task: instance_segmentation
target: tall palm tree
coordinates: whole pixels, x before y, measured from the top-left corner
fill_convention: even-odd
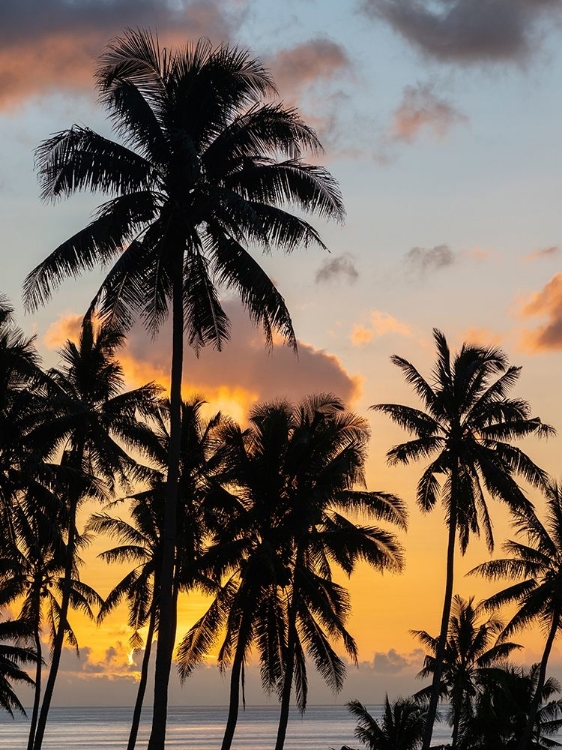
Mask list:
[[[257,246],[266,250],[278,246],[289,252],[300,245],[323,244],[316,230],[306,220],[282,208],[296,205],[300,211],[342,220],[344,213],[340,193],[334,180],[324,168],[302,162],[303,152],[321,150],[316,134],[302,122],[296,111],[264,99],[277,93],[269,73],[246,51],[224,45],[214,48],[204,39],[177,52],[159,48],[158,40],[146,31],[129,31],[112,43],[100,62],[96,75],[98,91],[123,142],[118,144],[79,125],[57,134],[41,145],[36,153],[43,196],[51,200],[86,188],[110,195],[90,224],[56,249],[26,280],[25,295],[29,308],[42,304],[65,276],[117,259],[100,290],[102,313],[127,325],[138,313],[154,333],[172,308],[171,432],[161,588],[162,621],[168,623],[172,607],[175,528],[179,456],[181,387],[184,337],[196,348],[212,342],[219,349],[228,337],[228,321],[219,299],[217,285],[238,291],[253,320],[262,324],[269,343],[274,329],[282,333],[292,346],[297,342],[283,297],[246,248]],[[163,750],[173,634],[165,630],[158,639],[153,726],[149,750]]]
[[[518,534],[525,536],[528,543],[510,540],[503,545],[503,549],[509,556],[479,565],[470,572],[480,574],[491,580],[506,578],[511,580],[522,579],[485,600],[484,605],[491,608],[516,602],[518,609],[503,630],[501,638],[505,638],[536,621],[542,626],[547,635],[537,675],[535,691],[525,730],[520,739],[517,750],[526,750],[529,745],[546,678],[546,670],[554,641],[562,625],[562,488],[557,482],[550,482],[547,488],[547,513],[544,525],[534,513],[517,517],[514,524]]]
[[[510,654],[521,646],[512,642],[495,643],[503,628],[503,623],[495,617],[484,619],[479,617],[482,611],[481,606],[475,606],[473,597],[467,600],[457,595],[453,599],[442,674],[442,694],[449,698],[451,708],[452,740],[452,748],[458,748],[460,723],[471,715],[473,699],[477,693],[478,683],[483,671],[508,658]],[[425,631],[411,631],[430,651],[418,676],[425,677],[432,675],[435,669],[435,656],[439,639],[431,636]],[[425,697],[429,691],[420,691],[415,697]]]
[[[517,474],[535,486],[544,487],[547,476],[521,449],[512,445],[513,440],[532,435],[541,437],[554,433],[553,429],[532,416],[528,401],[507,396],[519,377],[520,368],[509,365],[502,350],[464,344],[453,358],[444,335],[434,329],[437,358],[430,381],[426,380],[410,362],[398,356],[391,357],[423,403],[425,411],[399,404],[380,404],[370,407],[382,412],[413,435],[413,439],[393,447],[386,455],[390,464],[408,464],[414,460],[431,459],[417,485],[417,501],[422,511],[428,512],[434,508],[440,496],[444,508],[448,535],[445,594],[423,750],[429,750],[439,696],[453,591],[455,547],[458,539],[462,554],[466,550],[471,534],[483,530],[488,548],[493,549],[493,535],[485,494],[505,502],[513,512],[529,513],[533,508],[516,481]]]
[[[151,451],[151,462],[157,467],[149,489],[129,496],[131,523],[105,514],[93,514],[86,528],[98,534],[104,533],[120,541],[120,545],[99,554],[109,563],[134,563],[134,567],[119,581],[108,595],[99,613],[99,621],[104,618],[125,598],[129,606],[129,626],[133,628],[130,645],[138,649],[143,643],[138,630],[148,624],[141,673],[128,744],[128,750],[135,747],[148,677],[148,669],[154,635],[159,629],[159,580],[162,550],[162,531],[164,522],[165,486],[162,473],[165,469],[169,443],[169,404],[163,402],[153,416],[152,426],[156,439]],[[190,401],[182,402],[182,429],[178,516],[178,539],[175,572],[175,589],[177,593],[191,591],[195,586],[207,592],[216,589],[216,584],[202,572],[205,540],[219,522],[207,489],[214,470],[220,443],[215,437],[217,430],[225,421],[219,412],[211,420],[204,420],[200,414],[205,401],[196,395]],[[177,620],[177,605],[172,616]]]
[[[364,706],[357,700],[350,701],[347,705],[350,712],[357,720],[355,736],[367,750],[417,750],[421,746],[427,709],[410,698],[396,700],[391,703],[386,695],[385,700],[383,714],[380,720],[375,719]],[[341,750],[354,750],[345,745]]]
[[[384,520],[405,526],[405,511],[400,501],[392,495],[353,489],[353,485],[362,483],[368,429],[364,420],[345,411],[340,400],[327,394],[305,399],[297,405],[281,402],[254,407],[250,415],[250,428],[244,432],[233,425],[223,432],[227,466],[222,480],[228,482],[241,500],[242,510],[224,530],[232,539],[232,560],[238,564],[237,571],[226,582],[205,616],[192,628],[178,649],[181,675],[186,677],[225,625],[226,635],[219,656],[225,661],[232,660],[230,709],[222,750],[230,748],[236,723],[243,666],[253,642],[258,649],[264,686],[277,688],[282,699],[278,747],[284,744],[291,691],[295,683],[299,706],[304,710],[307,696],[306,651],[330,686],[336,690],[341,687],[346,667],[330,645],[330,638],[339,637],[352,658],[356,656],[355,643],[344,626],[350,603],[346,590],[332,581],[332,567],[334,563],[350,574],[359,560],[365,560],[378,569],[402,567],[401,549],[394,535],[376,526],[352,522],[341,513],[362,511],[370,520]],[[229,558],[222,546],[223,561]]]
[[[50,667],[38,721],[34,743],[35,750],[41,748],[66,633],[68,608],[70,604],[78,531],[76,522],[79,505],[87,498],[105,499],[118,483],[126,484],[131,479],[142,479],[146,472],[126,451],[124,446],[144,454],[154,441],[151,431],[140,419],[150,417],[154,412],[158,390],[152,383],[131,391],[125,391],[121,367],[116,358],[116,351],[123,341],[123,335],[107,324],[96,326],[91,317],[85,317],[77,344],[68,340],[61,350],[62,367],[50,371],[47,385],[52,405],[52,413],[48,422],[35,429],[35,435],[49,447],[48,455],[62,454],[61,464],[67,469],[65,501],[65,525],[66,543],[64,577],[58,628],[54,640]]]

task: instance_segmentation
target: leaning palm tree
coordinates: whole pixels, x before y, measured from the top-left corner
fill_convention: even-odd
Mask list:
[[[423,403],[425,410],[397,404],[380,404],[370,407],[382,412],[413,435],[413,439],[393,447],[386,455],[390,464],[405,464],[422,459],[431,459],[417,485],[417,502],[424,513],[433,510],[440,496],[444,508],[448,534],[445,593],[423,749],[429,750],[439,697],[453,591],[455,548],[458,540],[462,554],[466,550],[471,534],[483,530],[488,548],[492,550],[494,541],[485,494],[505,502],[512,512],[530,513],[533,507],[516,481],[518,475],[536,487],[544,487],[548,476],[520,449],[512,445],[513,440],[532,435],[541,437],[551,435],[555,430],[532,417],[528,401],[507,396],[519,377],[520,367],[509,366],[505,354],[497,348],[485,348],[467,344],[452,358],[446,339],[440,331],[434,329],[437,357],[430,382],[426,380],[410,362],[398,356],[392,358]]]
[[[139,420],[151,416],[155,409],[155,399],[159,389],[151,383],[131,391],[125,391],[122,370],[116,358],[116,351],[123,341],[123,335],[107,324],[96,325],[90,316],[83,321],[78,344],[68,340],[61,350],[62,367],[49,371],[47,385],[51,406],[50,420],[34,430],[35,435],[48,449],[48,456],[62,454],[61,465],[67,473],[63,483],[65,508],[64,525],[66,539],[64,581],[61,597],[59,622],[53,644],[52,656],[34,740],[34,750],[41,748],[65,638],[68,631],[67,616],[72,594],[73,573],[76,567],[75,553],[78,539],[77,515],[80,505],[88,498],[105,499],[119,483],[126,485],[129,480],[145,478],[145,470],[126,452],[125,447],[146,453],[154,438],[146,423]]]
[[[40,306],[63,278],[99,264],[115,261],[99,293],[103,315],[126,325],[138,314],[155,333],[172,308],[171,433],[161,589],[162,622],[171,622],[174,549],[179,453],[181,387],[184,338],[195,348],[211,343],[220,348],[228,337],[228,320],[219,299],[217,285],[238,291],[253,320],[262,324],[269,344],[275,329],[294,347],[296,340],[284,299],[247,249],[280,247],[289,252],[301,245],[323,244],[317,232],[307,221],[283,208],[294,205],[302,212],[342,220],[344,213],[340,193],[332,176],[322,167],[303,163],[303,153],[321,149],[316,133],[302,122],[296,111],[265,99],[277,94],[271,76],[248,52],[224,45],[214,48],[206,39],[177,51],[161,49],[156,38],[146,31],[128,31],[109,46],[95,73],[100,96],[123,143],[117,143],[79,125],[55,135],[38,147],[37,160],[44,199],[54,199],[81,190],[97,190],[110,196],[87,227],[62,244],[27,277],[24,291],[28,307]],[[162,631],[158,641],[151,750],[163,749],[173,634]]]
[[[504,544],[503,548],[509,557],[493,560],[476,567],[470,573],[478,573],[491,580],[508,579],[522,579],[485,600],[484,605],[493,608],[516,602],[518,609],[502,631],[503,639],[534,622],[540,623],[547,635],[536,680],[536,686],[525,729],[520,738],[517,750],[526,750],[530,741],[546,678],[546,670],[554,641],[562,625],[562,603],[560,595],[560,583],[562,579],[562,486],[552,481],[547,488],[547,516],[544,525],[534,513],[518,517],[514,524],[518,533],[526,537],[527,543],[510,540]]]
[[[347,705],[350,712],[357,720],[355,736],[367,750],[418,750],[421,746],[422,741],[427,709],[411,698],[401,698],[389,703],[388,694],[385,698],[383,714],[380,720],[375,719],[369,712],[363,704],[356,700],[350,701]],[[345,745],[341,750],[354,750]]]
[[[458,748],[461,721],[466,721],[472,712],[473,700],[477,693],[479,681],[483,673],[509,657],[512,652],[522,646],[509,642],[495,643],[503,628],[503,623],[494,616],[485,619],[481,618],[482,606],[475,606],[473,597],[467,600],[457,595],[453,599],[442,674],[442,695],[449,698],[451,711],[452,739],[452,748]],[[435,656],[439,639],[431,636],[425,631],[411,631],[430,651],[418,676],[424,678],[432,675],[435,669]],[[429,697],[431,691],[423,690],[416,694],[416,698]]]

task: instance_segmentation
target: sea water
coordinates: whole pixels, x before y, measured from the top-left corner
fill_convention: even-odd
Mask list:
[[[52,708],[43,745],[44,750],[125,750],[131,721],[132,709],[124,707],[99,707],[75,708]],[[309,706],[303,717],[296,710],[291,713],[285,746],[286,750],[338,750],[344,745],[361,748],[354,736],[355,720],[344,706]],[[168,715],[166,748],[182,748],[186,750],[216,750],[220,747],[227,715],[227,707],[170,707]],[[279,706],[248,707],[240,713],[232,750],[270,750],[274,747],[279,714]],[[13,720],[3,712],[0,716],[0,749],[5,750],[26,750],[29,719],[18,716]],[[150,726],[150,708],[143,713],[137,745],[138,750],[146,750]],[[434,745],[446,740],[450,737],[448,726],[438,725],[434,734]],[[382,715],[382,706],[367,706],[376,719]]]

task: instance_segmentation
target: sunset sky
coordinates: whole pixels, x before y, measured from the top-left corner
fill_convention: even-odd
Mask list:
[[[533,412],[562,432],[562,227],[561,216],[562,4],[552,0],[178,0],[3,0],[0,15],[0,238],[3,257],[0,289],[15,304],[17,321],[28,334],[35,334],[45,365],[57,365],[57,347],[73,333],[101,278],[101,271],[64,284],[46,307],[25,316],[20,300],[24,276],[62,241],[84,225],[100,198],[82,194],[55,206],[41,204],[33,164],[33,149],[48,135],[78,122],[107,134],[111,130],[96,100],[92,73],[106,42],[128,26],[157,30],[162,43],[175,45],[204,36],[250,48],[272,70],[283,102],[298,106],[305,120],[316,128],[326,149],[322,161],[340,182],[347,212],[345,227],[318,224],[331,254],[314,249],[264,257],[262,262],[287,300],[300,344],[298,358],[279,344],[270,355],[235,298],[225,301],[232,320],[232,339],[225,351],[186,356],[185,390],[205,394],[211,411],[222,409],[241,421],[252,403],[284,396],[295,400],[312,392],[333,391],[371,422],[373,432],[367,470],[368,488],[397,492],[410,504],[410,531],[401,537],[408,557],[405,574],[379,576],[363,569],[350,581],[354,608],[350,628],[360,646],[361,669],[352,670],[340,701],[356,698],[373,704],[385,695],[411,692],[422,655],[408,629],[438,630],[442,600],[446,538],[441,508],[424,517],[415,508],[414,487],[423,465],[404,470],[385,466],[385,451],[405,436],[382,416],[368,411],[368,405],[381,402],[417,403],[389,357],[399,353],[428,375],[434,355],[431,328],[441,328],[454,348],[466,340],[503,346],[512,363],[524,366],[516,393],[532,402]],[[136,669],[129,652],[123,611],[100,628],[86,622],[78,627],[81,660],[67,653],[56,697],[58,705],[131,703]],[[131,387],[153,379],[166,385],[170,350],[166,326],[155,343],[139,327],[133,330],[122,360]],[[226,684],[211,667],[198,673],[182,692],[174,686],[171,703],[226,703]],[[463,573],[488,558],[484,545],[475,540],[457,567],[456,593],[481,597],[493,589]],[[112,543],[101,538],[92,546],[82,578],[105,594],[119,574],[94,558]],[[555,477],[560,477],[561,436],[546,443],[528,441],[524,449]],[[539,657],[541,633],[523,634],[521,660],[530,663]],[[180,636],[202,610],[198,597],[181,602]],[[491,501],[498,550],[510,531],[507,514]],[[320,704],[334,699],[314,680],[309,701]],[[252,674],[247,702],[264,700]],[[553,671],[562,674],[562,644],[553,656]]]

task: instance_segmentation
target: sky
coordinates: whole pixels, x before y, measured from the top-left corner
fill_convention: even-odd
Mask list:
[[[446,539],[441,508],[424,517],[415,508],[415,484],[423,465],[403,469],[386,466],[385,451],[406,436],[383,417],[367,410],[371,403],[417,403],[389,356],[399,353],[429,375],[434,354],[431,329],[442,329],[454,349],[465,342],[500,345],[523,372],[515,392],[532,403],[533,412],[562,432],[562,410],[559,391],[562,373],[562,232],[559,206],[562,171],[560,140],[562,60],[562,5],[553,0],[246,0],[3,0],[0,30],[0,246],[2,255],[0,290],[13,301],[18,322],[36,341],[46,365],[57,365],[57,347],[71,334],[102,279],[101,271],[70,280],[35,314],[24,313],[20,292],[25,275],[54,248],[86,223],[100,196],[79,195],[56,205],[41,204],[34,167],[34,149],[46,137],[77,122],[109,135],[111,129],[97,101],[92,79],[96,61],[109,40],[128,27],[151,28],[165,45],[178,45],[201,36],[250,48],[273,73],[283,103],[298,107],[305,121],[317,129],[325,149],[322,160],[340,183],[348,216],[344,226],[316,223],[330,252],[312,248],[285,255],[280,251],[260,259],[287,301],[299,342],[299,358],[278,343],[268,355],[260,331],[253,329],[235,298],[224,301],[232,320],[232,340],[221,354],[209,350],[186,358],[185,391],[204,393],[211,411],[222,409],[241,421],[253,403],[283,396],[295,400],[314,391],[334,392],[370,421],[372,431],[367,468],[368,488],[396,492],[408,502],[411,528],[401,539],[406,549],[406,571],[399,576],[359,570],[349,583],[354,608],[349,627],[359,644],[361,668],[351,666],[344,692],[336,699],[314,679],[310,699],[313,704],[357,698],[370,703],[420,687],[414,678],[423,656],[409,629],[438,630],[442,601]],[[80,659],[67,652],[56,696],[58,705],[131,703],[141,655],[130,655],[123,611],[101,627],[79,621]],[[167,384],[169,348],[165,327],[155,343],[137,326],[122,355],[129,386],[153,380]],[[210,663],[183,688],[173,686],[172,703],[225,703],[227,686]],[[455,593],[480,598],[493,592],[489,585],[463,574],[488,557],[484,544],[475,540],[457,565]],[[98,539],[90,549],[83,579],[106,593],[119,575],[94,557],[111,542]],[[529,441],[522,447],[555,478],[559,471],[560,437],[547,442]],[[529,664],[539,657],[542,635],[539,631],[521,635],[521,660]],[[201,613],[202,599],[195,597],[180,604],[179,635]],[[492,501],[491,509],[498,549],[510,533],[508,515]],[[250,704],[264,700],[253,672],[247,689]],[[552,669],[562,675],[562,651],[555,645]],[[543,500],[529,493],[540,510]]]

